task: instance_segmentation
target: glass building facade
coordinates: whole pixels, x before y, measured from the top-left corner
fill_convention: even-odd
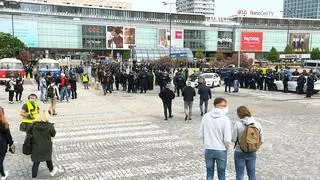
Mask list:
[[[200,48],[208,54],[215,52],[230,53],[235,53],[239,51],[260,53],[269,52],[273,46],[279,51],[283,51],[288,43],[295,45],[304,42],[303,50],[320,47],[320,20],[273,18],[234,17],[226,22],[206,22],[205,15],[172,13],[172,25],[170,33],[170,13],[135,11],[87,7],[77,7],[69,5],[57,5],[41,3],[26,3],[22,2],[15,5],[8,5],[6,0],[4,5],[0,7],[0,31],[13,34],[12,24],[14,26],[15,36],[22,40],[33,52],[45,51],[49,51],[49,54],[54,53],[52,57],[59,55],[74,55],[78,52],[95,52],[100,55],[105,55],[109,53],[113,50],[115,55],[124,53],[134,47],[137,49],[137,59],[156,59],[165,55],[169,56],[169,51],[164,49],[169,49],[171,43],[172,49],[182,49],[186,48],[194,52]],[[257,46],[250,50],[253,44],[257,44]],[[113,44],[114,49],[110,49],[110,44]]]
[[[284,0],[283,17],[288,18],[304,18],[319,19],[320,17],[320,1],[318,0]]]

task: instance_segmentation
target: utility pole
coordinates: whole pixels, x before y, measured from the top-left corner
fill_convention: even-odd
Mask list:
[[[163,5],[166,5],[164,6],[169,5],[170,7],[169,22],[169,23],[170,38],[169,39],[170,43],[169,41],[169,57],[171,61],[172,47],[172,5],[174,5],[177,3],[175,2],[163,2]]]

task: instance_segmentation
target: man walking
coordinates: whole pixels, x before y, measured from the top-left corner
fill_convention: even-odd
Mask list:
[[[231,142],[231,124],[230,120],[226,115],[228,112],[227,100],[223,98],[216,98],[214,101],[214,109],[210,112],[204,115],[201,122],[200,131],[200,137],[203,141],[205,148],[205,160],[207,172],[207,180],[213,180],[215,163],[217,164],[217,168],[218,176],[219,180],[225,180],[226,178],[227,154],[227,150]]]
[[[172,101],[175,97],[175,95],[173,91],[171,90],[166,86],[159,94],[159,96],[162,100],[163,101],[164,113],[165,119],[163,120],[168,120],[168,110],[169,112],[169,118],[170,118],[174,117],[172,115]]]
[[[184,111],[186,116],[185,117],[185,121],[187,121],[189,117],[189,120],[193,120],[192,119],[192,108],[193,104],[194,96],[196,96],[195,89],[191,87],[191,83],[190,82],[186,85],[188,86],[182,91],[182,95],[184,98]]]
[[[204,81],[199,85],[198,89],[198,93],[200,96],[200,108],[201,116],[203,116],[203,104],[205,104],[205,109],[204,113],[207,113],[208,109],[208,100],[212,98],[212,96],[210,88],[206,86],[206,82]]]

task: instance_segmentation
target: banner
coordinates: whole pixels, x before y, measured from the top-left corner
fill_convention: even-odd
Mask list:
[[[241,37],[241,48],[240,46],[241,51],[254,52],[261,52],[263,48],[263,32],[242,32]]]
[[[136,29],[132,27],[125,27],[124,30],[124,48],[128,49],[129,47],[130,49],[130,45],[134,45],[136,44],[135,40],[136,42]]]
[[[26,44],[29,47],[38,47],[38,37],[37,26],[37,22],[35,21],[24,20],[14,19],[14,23],[13,21],[14,27],[14,31],[15,37],[16,37]],[[11,34],[13,33],[12,28],[12,21],[8,19],[0,19],[0,32],[10,33]]]
[[[290,40],[291,44],[293,47],[296,53],[297,52],[304,52],[308,50],[309,49],[310,35],[309,33],[290,33]]]
[[[104,49],[106,45],[106,30],[105,26],[86,25],[83,25],[82,28],[83,44],[83,48],[94,49]]]
[[[170,30],[166,29],[159,29],[159,45],[160,47],[169,48],[170,44],[170,37],[171,33],[173,35],[171,41],[172,39],[171,46],[173,48],[183,48],[184,44],[184,31],[180,29],[172,29],[170,34]]]
[[[123,49],[124,47],[124,42],[123,27],[109,26],[107,26],[107,34],[106,32],[107,40],[107,48],[110,49]]]

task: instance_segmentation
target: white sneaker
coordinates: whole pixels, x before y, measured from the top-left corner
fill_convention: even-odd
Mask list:
[[[54,168],[50,173],[50,174],[52,177],[57,173],[58,169],[56,168]]]
[[[9,171],[5,171],[5,176],[0,178],[2,179],[0,180],[6,180],[6,179],[9,175]]]

